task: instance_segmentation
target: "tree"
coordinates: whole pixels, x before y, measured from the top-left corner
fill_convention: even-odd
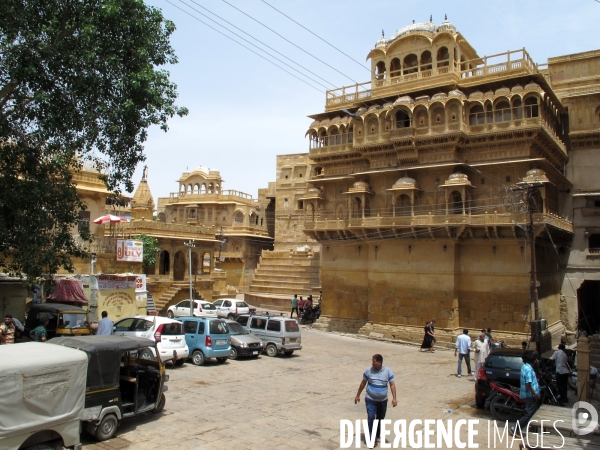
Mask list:
[[[139,0],[1,0],[0,6],[0,164],[0,251],[4,256],[0,266],[13,273],[26,273],[29,282],[45,274],[53,274],[60,266],[72,272],[71,257],[85,256],[71,233],[84,206],[77,195],[71,175],[87,160],[104,169],[107,188],[118,193],[123,185],[129,193],[133,190],[131,178],[137,164],[145,159],[143,148],[149,126],[158,125],[166,132],[169,117],[186,115],[188,110],[176,106],[176,87],[169,79],[169,73],[156,67],[178,62],[169,41],[175,28],[173,23],[163,18],[161,12]]]
[[[142,267],[144,268],[152,266],[156,264],[156,256],[160,253],[161,249],[157,246],[158,240],[152,237],[145,234],[140,234],[131,238],[143,242],[143,258]]]

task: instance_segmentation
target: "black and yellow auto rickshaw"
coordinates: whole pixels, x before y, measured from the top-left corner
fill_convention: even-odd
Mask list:
[[[87,353],[88,358],[85,402],[82,421],[88,422],[87,431],[99,440],[106,440],[113,436],[121,419],[146,412],[158,413],[162,411],[166,401],[164,393],[167,389],[163,382],[169,380],[159,356],[155,361],[139,358],[138,354],[156,344],[149,339],[134,337],[93,335],[78,337],[60,337],[52,339],[49,343],[73,348]]]
[[[32,305],[30,309],[24,326],[25,330],[25,336],[28,337],[33,330],[39,325],[48,320],[47,333],[49,339],[56,336],[79,336],[91,334],[88,324],[88,317],[86,311],[81,308],[76,306],[58,303],[43,303]]]

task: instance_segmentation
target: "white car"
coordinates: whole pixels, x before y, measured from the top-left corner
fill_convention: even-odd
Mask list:
[[[217,318],[217,311],[214,305],[208,301],[200,300],[194,300],[194,317],[200,317]],[[190,317],[190,300],[183,300],[176,304],[169,307],[167,313],[168,318],[184,317]]]
[[[227,318],[231,320],[235,320],[240,314],[246,314],[250,312],[249,306],[245,301],[231,298],[225,298],[217,300],[212,303],[216,308],[218,317]]]
[[[167,318],[156,316],[134,316],[124,318],[115,323],[114,328],[114,334],[122,336],[133,336],[151,339],[156,342],[160,357],[163,362],[174,360],[175,365],[181,366],[189,356],[189,350],[185,338],[185,333],[181,322]],[[156,359],[156,356],[154,347],[149,347],[149,351],[142,351],[140,354],[141,358],[150,359]]]

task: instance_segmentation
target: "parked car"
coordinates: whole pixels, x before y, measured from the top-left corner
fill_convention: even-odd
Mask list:
[[[250,312],[249,306],[245,301],[231,298],[227,298],[214,301],[213,304],[216,308],[218,317],[227,318],[231,320],[235,320],[240,314],[246,314]]]
[[[511,385],[516,387],[520,387],[520,372],[523,364],[522,357],[526,350],[515,348],[499,348],[492,351],[488,356],[482,368],[480,368],[475,385],[475,401],[478,408],[484,408],[487,399],[491,391],[489,384],[490,381],[497,381]]]
[[[266,354],[272,357],[277,356],[280,351],[287,356],[292,355],[295,350],[301,350],[301,335],[299,326],[296,320],[281,316],[245,314],[240,316],[235,320],[252,334],[259,338],[263,341]]]
[[[210,302],[202,300],[194,300],[194,317],[217,317],[217,311],[215,306]],[[167,316],[172,319],[178,317],[190,317],[190,299],[181,301],[175,305],[170,306],[167,312]]]
[[[124,318],[114,324],[114,335],[127,336],[136,336],[151,339],[156,342],[160,358],[164,362],[173,360],[174,364],[179,366],[183,364],[189,355],[189,350],[185,340],[184,331],[181,323],[173,319],[156,316],[135,316]],[[153,346],[140,353],[140,357],[144,359],[156,359],[156,352]]]
[[[251,334],[243,327],[238,323],[232,320],[225,320],[230,330],[230,336],[231,350],[230,359],[234,360],[242,356],[251,356],[257,358],[263,350],[263,343],[261,339]]]
[[[207,359],[214,358],[220,363],[225,362],[229,357],[231,353],[230,338],[230,331],[228,325],[224,320],[216,318],[203,318],[190,317],[175,319],[182,323],[185,331],[185,338],[187,345],[190,350],[190,356],[192,363],[199,366],[204,365]]]

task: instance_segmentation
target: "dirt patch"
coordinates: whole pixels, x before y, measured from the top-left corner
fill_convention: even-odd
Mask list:
[[[205,381],[200,380],[195,382],[197,383],[195,384],[202,385],[207,385],[211,384]]]
[[[452,400],[449,404],[449,408],[454,410],[457,409],[462,406],[467,405],[474,401],[474,396],[473,394],[469,394],[467,395],[463,395],[465,396]]]

